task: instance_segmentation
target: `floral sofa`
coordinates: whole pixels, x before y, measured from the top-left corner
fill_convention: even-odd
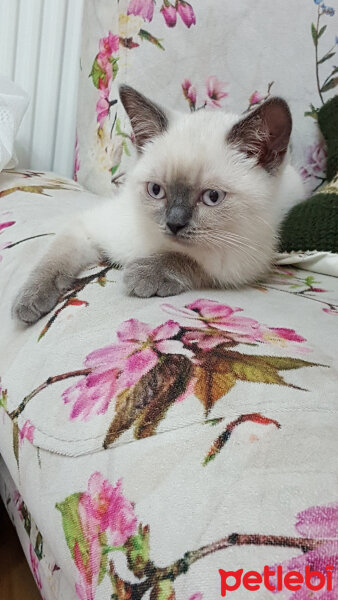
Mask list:
[[[83,53],[74,182],[46,173],[23,170],[0,173],[0,377],[0,494],[15,525],[43,600],[214,600],[219,597],[334,600],[338,597],[337,378],[338,258],[332,254],[317,253],[282,255],[267,280],[241,290],[201,290],[166,299],[125,297],[119,269],[102,263],[85,272],[50,314],[28,329],[11,319],[10,306],[25,277],[47,247],[52,236],[78,211],[100,201],[100,197],[87,191],[111,193],[119,183],[132,158],[132,142],[127,121],[116,98],[116,83],[122,79],[152,93],[192,110],[208,104],[249,109],[265,97],[263,82],[272,82],[264,46],[281,39],[286,26],[305,47],[293,77],[275,52],[274,68],[280,67],[274,86],[290,78],[290,98],[296,122],[294,153],[311,188],[324,178],[325,150],[315,128],[316,89],[310,85],[297,96],[295,82],[302,67],[310,83],[315,66],[319,71],[323,96],[331,58],[314,66],[313,43],[330,35],[333,9],[308,0],[287,6],[277,0],[274,15],[263,19],[266,3],[232,2],[225,14],[221,0],[204,7],[202,0],[155,3],[150,0],[96,0],[85,4]],[[259,23],[269,35],[259,48],[256,73],[246,70],[248,52],[256,43]],[[170,83],[170,100],[163,83],[174,60],[177,73]],[[243,26],[248,40],[234,39],[233,31]],[[236,72],[237,86],[223,83]],[[235,61],[224,60],[223,43]],[[175,52],[187,58],[175,63]],[[205,33],[212,31],[213,48]]]
[[[1,495],[16,526],[38,586],[45,600],[133,598],[204,600],[220,597],[221,585],[219,570],[262,572],[265,565],[282,565],[285,570],[296,570],[304,574],[306,565],[326,575],[328,564],[338,569],[336,454],[337,446],[337,350],[338,278],[277,266],[267,282],[241,290],[192,292],[168,299],[154,298],[145,301],[124,296],[120,271],[102,264],[85,273],[62,299],[55,311],[28,329],[10,319],[10,304],[20,284],[63,221],[68,220],[73,212],[99,200],[76,184],[47,174],[22,171],[0,174],[1,226],[1,396],[0,407]],[[252,597],[242,585],[232,596],[240,598]],[[269,598],[273,594],[262,587],[259,598]],[[317,594],[313,597],[332,599],[338,596]]]

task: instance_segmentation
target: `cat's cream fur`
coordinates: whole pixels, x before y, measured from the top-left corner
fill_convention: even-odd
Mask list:
[[[173,294],[194,287],[209,285],[218,287],[237,286],[257,280],[269,270],[276,246],[278,227],[284,213],[297,201],[303,199],[304,191],[301,178],[289,164],[287,149],[289,131],[284,135],[278,120],[288,117],[278,110],[289,110],[282,104],[271,104],[270,113],[257,112],[256,118],[252,115],[235,127],[242,120],[238,116],[217,111],[212,112],[200,111],[187,115],[165,112],[125,85],[123,101],[131,119],[140,156],[119,194],[102,205],[87,212],[56,238],[42,262],[37,266],[15,302],[14,312],[24,322],[33,322],[55,305],[61,293],[71,286],[79,271],[103,257],[126,266],[125,281],[127,292],[142,296]],[[174,205],[177,199],[170,196],[169,189],[182,196],[178,202],[193,205],[191,220],[176,236],[166,227],[169,199]],[[226,198],[218,205],[206,206],[198,199],[206,188],[226,191]],[[167,200],[152,199],[147,192],[147,182],[156,182],[167,191]],[[143,100],[148,103],[144,115],[142,105]]]

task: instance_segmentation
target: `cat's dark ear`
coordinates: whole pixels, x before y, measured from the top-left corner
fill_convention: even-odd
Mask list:
[[[292,128],[292,117],[287,103],[281,98],[275,97],[268,100],[242,120],[234,125],[227,137],[227,141],[234,144],[239,150],[245,153],[250,157],[256,158],[257,163],[270,172],[274,172],[278,168],[282,161],[287,150]]]
[[[136,146],[140,152],[146,142],[166,131],[168,127],[168,118],[162,108],[128,85],[122,85],[118,88],[121,101],[129,117],[135,138]]]

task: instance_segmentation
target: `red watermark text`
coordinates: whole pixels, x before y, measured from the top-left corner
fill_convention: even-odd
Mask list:
[[[234,591],[240,588],[241,586],[250,591],[257,591],[263,586],[270,591],[281,591],[284,589],[291,591],[296,591],[304,587],[312,591],[316,591],[324,589],[328,591],[332,591],[332,577],[333,565],[327,565],[325,575],[322,571],[312,570],[309,565],[306,566],[304,575],[298,571],[295,570],[284,573],[282,565],[280,565],[275,568],[265,565],[263,573],[252,571],[244,572],[243,568],[236,571],[226,571],[219,568],[219,573],[221,577],[221,596],[226,597],[228,592]]]

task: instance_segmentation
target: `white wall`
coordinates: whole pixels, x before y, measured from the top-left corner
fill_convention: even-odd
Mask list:
[[[80,43],[83,0],[0,0],[0,72],[14,80],[27,91],[31,99],[30,104],[21,126],[18,137],[17,152],[21,166],[39,170],[51,170],[63,175],[72,177],[75,138],[76,112],[79,68],[80,62]]]

